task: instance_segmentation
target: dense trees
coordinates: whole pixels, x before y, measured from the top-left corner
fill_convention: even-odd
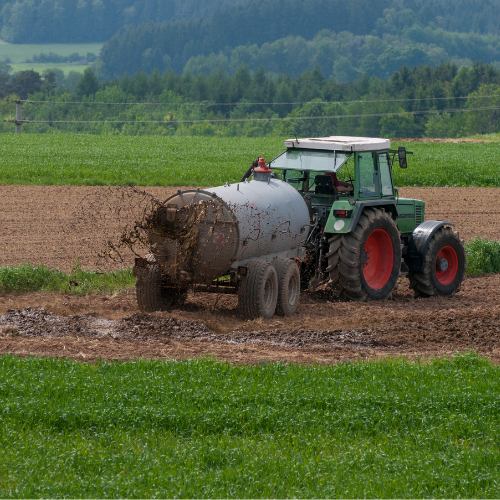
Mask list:
[[[237,0],[68,0],[0,0],[0,38],[13,43],[67,43],[104,41],[112,36],[117,30],[126,25],[148,22],[161,22],[172,18],[185,19],[192,17],[206,17],[219,8],[226,8],[234,5]]]
[[[436,67],[421,65],[412,69],[403,66],[386,81],[364,75],[349,83],[340,83],[325,77],[319,67],[305,71],[296,77],[266,73],[262,67],[252,73],[246,65],[240,65],[231,76],[219,70],[207,75],[186,73],[179,75],[170,69],[162,74],[155,70],[150,77],[143,71],[99,83],[91,69],[87,68],[73,95],[65,87],[65,80],[55,73],[39,78],[29,98],[42,103],[23,106],[23,117],[48,123],[22,126],[39,132],[77,130],[94,133],[117,134],[177,134],[238,136],[281,135],[349,135],[399,137],[452,137],[499,131],[500,70],[491,65],[475,62],[471,68],[442,63]],[[17,85],[33,76],[14,77],[4,87],[0,79],[0,94],[22,90]],[[83,123],[57,124],[59,120],[81,121]],[[0,131],[13,131],[5,124],[0,126]],[[106,123],[84,123],[93,120]]]
[[[403,64],[409,66],[452,61],[462,65],[477,60],[500,62],[500,30],[485,16],[486,11],[500,19],[500,3],[487,0],[462,0],[458,9],[456,3],[440,1],[359,0],[348,2],[341,0],[253,0],[248,4],[217,12],[209,19],[199,19],[130,25],[116,33],[103,47],[101,57],[109,75],[122,75],[125,71],[132,73],[139,69],[149,72],[156,68],[162,71],[172,67],[177,73],[186,69],[194,73],[201,72],[208,74],[220,67],[231,73],[243,62],[255,71],[262,64],[267,71],[290,73],[296,75],[319,64],[324,74],[347,82],[363,73],[386,78]],[[440,15],[430,19],[429,11]]]

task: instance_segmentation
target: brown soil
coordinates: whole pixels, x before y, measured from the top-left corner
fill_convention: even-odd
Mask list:
[[[122,264],[99,260],[96,255],[105,248],[108,240],[117,241],[124,225],[140,218],[142,206],[140,196],[129,197],[126,189],[118,188],[74,186],[0,186],[0,266],[21,264],[24,260],[36,264],[41,263],[68,271],[78,259],[84,268],[106,268],[132,265],[133,255],[129,251]],[[426,200],[426,219],[443,219],[454,223],[462,238],[469,240],[476,236],[492,239],[500,239],[500,188],[400,188],[400,196]],[[162,200],[173,194],[179,187],[148,187],[143,189]]]
[[[237,297],[192,293],[184,306],[168,313],[140,314],[136,305],[134,292],[83,297],[43,293],[0,295],[0,351],[23,355],[63,356],[83,360],[102,358],[121,360],[137,358],[177,359],[208,356],[239,363],[257,363],[263,360],[308,363],[377,358],[403,355],[408,357],[442,355],[473,349],[500,363],[500,306],[497,300],[500,290],[500,275],[466,279],[460,292],[453,298],[414,299],[406,279],[402,279],[391,301],[364,303],[333,302],[326,297],[304,294],[297,313],[291,317],[268,320],[244,321],[237,316]],[[91,187],[44,187],[0,186],[0,265],[17,264],[26,259],[68,270],[79,257],[83,266],[96,267],[95,251],[109,236],[118,234],[121,225],[133,212],[121,213],[121,218],[91,217],[87,220],[76,212],[90,200],[96,201],[115,196],[120,191]],[[468,240],[476,236],[500,240],[500,189],[466,188],[402,188],[399,195],[427,200],[426,218],[444,219],[455,223],[462,237]],[[157,188],[146,189],[162,200],[179,188]],[[132,259],[130,255],[125,263],[130,266]]]
[[[267,320],[243,321],[237,316],[237,297],[205,294],[191,294],[184,306],[167,313],[141,314],[137,308],[133,292],[106,296],[98,295],[82,297],[38,293],[0,296],[0,351],[21,355],[59,356],[87,360],[100,358],[122,360],[137,358],[178,359],[207,356],[238,363],[257,363],[263,360],[308,363],[316,362],[329,363],[345,360],[372,359],[405,355],[409,357],[450,355],[458,351],[475,350],[500,363],[500,306],[497,300],[500,289],[500,275],[470,278],[463,283],[462,291],[452,298],[414,299],[406,279],[402,279],[391,301],[363,303],[335,302],[313,295],[303,294],[298,312],[291,317]]]

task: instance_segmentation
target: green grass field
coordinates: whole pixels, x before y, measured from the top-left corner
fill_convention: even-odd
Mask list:
[[[32,265],[27,263],[20,266],[14,266],[0,267],[0,293],[25,292],[41,291],[50,292],[56,291],[64,293],[83,295],[90,293],[102,293],[120,291],[135,285],[135,280],[130,269],[123,269],[106,273],[98,273],[81,269],[77,264],[69,274],[41,265]]]
[[[74,53],[78,53],[84,57],[88,52],[98,55],[102,47],[103,43],[73,44],[13,44],[2,42],[4,43],[0,43],[0,60],[3,60],[7,56],[14,64],[23,62],[27,60],[31,60],[33,56],[42,53],[48,54],[51,52],[55,53],[61,56],[68,56]]]
[[[92,365],[55,359],[0,357],[0,494],[1,498],[73,497],[84,498],[127,497],[256,498],[265,497],[494,498],[500,496],[500,368],[472,354],[420,364],[397,360],[310,367],[280,364],[244,367],[210,361],[172,362],[150,361]]]
[[[270,160],[283,151],[283,138],[233,138],[158,136],[107,136],[72,134],[3,134],[0,146],[0,184],[72,185],[158,185],[213,186],[238,181],[249,166],[250,162],[260,155]],[[394,178],[396,186],[500,186],[500,142],[477,144],[406,143],[407,150],[415,152],[408,160],[408,170],[394,169]],[[393,143],[396,148],[400,143]]]
[[[17,63],[15,64],[9,64],[12,68],[12,73],[29,70],[33,70],[39,73],[39,74],[43,74],[46,70],[59,69],[63,71],[66,76],[72,71],[84,74],[83,73],[88,66],[82,66],[67,64],[43,63]],[[1,45],[0,48],[1,51]]]

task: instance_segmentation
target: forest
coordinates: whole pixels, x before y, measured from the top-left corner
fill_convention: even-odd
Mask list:
[[[216,12],[208,19],[173,20],[161,23],[145,23],[127,26],[119,31],[105,43],[100,56],[106,76],[118,76],[141,69],[149,73],[155,68],[161,71],[171,68],[178,73],[186,69],[194,73],[201,72],[208,74],[219,67],[231,73],[243,62],[255,71],[261,65],[268,71],[298,75],[307,68],[312,70],[317,64],[325,75],[347,82],[362,74],[387,78],[403,64],[410,67],[423,64],[437,65],[441,62],[453,62],[459,65],[468,65],[477,60],[500,64],[500,36],[497,26],[492,26],[488,14],[500,19],[500,4],[488,5],[487,1],[462,1],[462,8],[443,2],[407,2],[413,5],[420,4],[420,9],[393,7],[397,3],[383,0],[345,2],[338,0],[280,0],[276,1],[254,0],[247,4]]]
[[[199,33],[191,32],[190,36],[196,44],[200,40],[210,41],[210,51],[223,49],[226,45],[231,46],[270,42],[291,35],[299,35],[310,41],[322,28],[337,32],[348,31],[356,35],[398,33],[412,25],[431,26],[454,32],[500,35],[500,4],[495,0],[369,0],[257,0],[39,0],[0,0],[0,38],[11,43],[69,43],[105,41],[124,26],[146,23],[162,23],[170,21],[169,30],[185,32],[194,27],[200,29]],[[388,19],[383,10],[404,14],[396,18],[391,14]],[[205,20],[199,24],[185,23],[190,19]]]
[[[173,19],[188,19],[192,17],[208,17],[218,9],[230,8],[236,4],[236,0],[77,0],[0,0],[0,38],[11,43],[76,43],[105,41],[123,26],[148,22],[161,22]]]
[[[63,78],[51,71],[42,77],[37,72],[23,72],[10,79],[0,79],[0,97],[22,97],[36,102],[23,104],[22,118],[36,122],[22,125],[25,132],[56,133],[79,131],[97,134],[243,136],[292,136],[349,135],[395,137],[458,137],[499,132],[500,102],[500,70],[492,65],[476,62],[469,68],[443,62],[435,67],[423,65],[412,68],[402,67],[386,80],[364,75],[349,83],[340,83],[324,76],[320,68],[306,70],[296,77],[266,73],[262,67],[253,73],[242,63],[231,76],[218,69],[209,75],[185,73],[180,75],[169,69],[162,74],[156,69],[150,76],[140,70],[133,75],[100,82],[88,67],[72,93],[66,86]],[[14,119],[15,104],[3,100],[0,104],[0,118]],[[13,124],[0,123],[0,132],[12,132]]]
[[[348,2],[341,0],[190,0],[92,0],[0,0],[0,38],[11,43],[35,43],[106,42],[93,69],[100,79],[118,77],[141,70],[149,74],[154,70],[210,74],[219,68],[231,75],[243,62],[254,72],[261,66],[268,72],[300,75],[304,70],[319,67],[326,77],[347,83],[363,75],[387,78],[402,66],[436,65],[442,62],[470,66],[475,60],[500,66],[500,29],[496,20],[500,18],[500,3],[492,0],[355,0]],[[55,60],[56,54],[37,54],[40,60]]]

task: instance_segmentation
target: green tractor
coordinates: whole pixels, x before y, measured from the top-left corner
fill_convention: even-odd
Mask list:
[[[299,264],[302,288],[316,289],[321,284],[328,286],[337,298],[355,300],[378,300],[390,298],[400,276],[407,274],[416,297],[451,296],[460,289],[466,265],[466,255],[462,241],[450,222],[434,220],[424,221],[425,205],[423,201],[398,197],[398,188],[393,185],[392,170],[395,164],[407,169],[407,153],[404,147],[391,149],[389,140],[381,139],[333,136],[324,138],[292,139],[285,141],[286,150],[269,164],[271,169],[281,171],[282,180],[294,187],[302,196],[309,209],[311,224],[305,245],[306,254]]]

